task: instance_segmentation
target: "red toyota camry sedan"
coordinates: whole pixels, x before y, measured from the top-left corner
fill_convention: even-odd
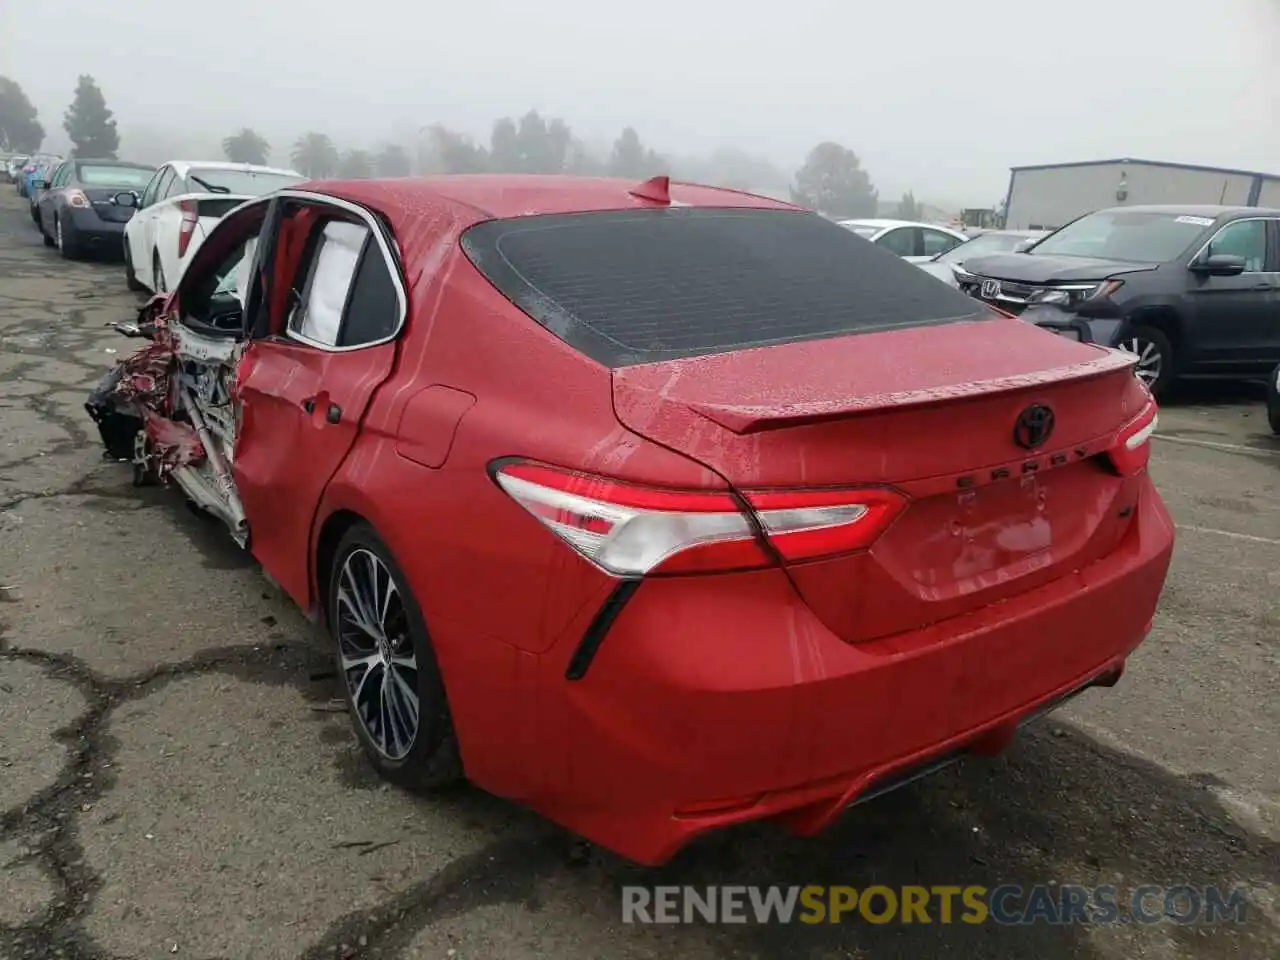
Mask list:
[[[245,203],[221,220],[169,296],[156,298],[130,332],[152,340],[106,379],[87,404],[111,452],[133,462],[136,483],[169,482],[219,519],[293,599],[328,625],[354,728],[377,771],[406,788],[431,788],[463,776],[637,862],[659,864],[700,833],[743,821],[774,820],[801,834],[819,831],[852,805],[968,753],[996,753],[1023,723],[1089,686],[1111,686],[1149,629],[1173,550],[1174,528],[1146,469],[1157,409],[1126,354],[1057,336],[997,312],[815,213],[739,192],[674,183],[503,176],[306,184]]]

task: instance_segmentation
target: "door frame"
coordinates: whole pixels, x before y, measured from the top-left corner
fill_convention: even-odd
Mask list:
[[[401,334],[407,321],[408,311],[407,284],[398,246],[388,227],[375,212],[358,203],[334,196],[295,189],[285,189],[271,193],[269,199],[271,204],[255,256],[254,271],[260,271],[269,245],[273,268],[266,277],[267,295],[270,306],[270,291],[277,282],[288,282],[274,276],[274,261],[280,225],[287,200],[292,200],[313,206],[335,208],[356,217],[369,228],[371,239],[376,242],[390,273],[397,300],[397,321],[392,331],[380,339],[350,346],[329,345],[287,332],[287,317],[266,317],[267,329],[246,329],[246,340],[267,341],[277,338],[298,342],[329,353],[348,353],[377,346],[397,340]],[[268,245],[261,242],[269,227],[270,231]],[[277,320],[284,324],[278,332],[274,330]],[[200,249],[210,241],[206,238]]]
[[[344,355],[366,352],[388,357],[385,377],[393,375],[398,344],[407,324],[409,305],[403,263],[392,233],[376,212],[349,200],[302,190],[273,192],[254,256],[250,288],[244,299],[245,345],[241,363],[254,363],[278,351],[290,353],[301,349],[322,358],[324,368]],[[296,285],[303,270],[309,269],[310,243],[315,226],[307,228],[307,235],[299,237],[298,258],[291,264],[280,264],[280,241],[286,208],[290,201],[323,211],[339,212],[369,228],[361,256],[378,255],[386,266],[396,295],[396,318],[388,335],[347,346],[318,342],[290,330],[287,302],[280,302],[278,284]],[[333,476],[337,476],[358,439],[378,386],[373,385],[358,415],[352,419],[354,433],[350,444],[316,491],[304,528],[288,534],[300,536],[300,542],[282,542],[283,552],[274,557],[276,569],[271,569],[271,557],[251,549],[260,563],[305,610],[313,603],[313,557],[318,527],[324,521],[320,511]],[[255,457],[238,453],[231,471],[245,507],[251,545],[258,540],[250,503],[258,497],[245,495],[253,486],[252,475],[247,483],[243,467]],[[359,261],[353,274],[336,339],[340,342],[351,311],[351,298],[358,277]],[[325,394],[323,369],[318,384],[321,395]],[[242,387],[252,381],[252,371],[242,381]],[[300,560],[305,577],[293,564]]]

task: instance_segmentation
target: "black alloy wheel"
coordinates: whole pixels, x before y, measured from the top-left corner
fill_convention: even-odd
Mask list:
[[[1126,332],[1116,345],[1119,349],[1137,356],[1137,364],[1133,371],[1147,386],[1155,397],[1159,397],[1164,393],[1172,379],[1174,366],[1173,348],[1166,335],[1160,330],[1150,327],[1134,327]]]
[[[360,522],[347,531],[336,548],[328,575],[327,624],[334,641],[338,676],[356,735],[379,776],[405,788],[423,793],[460,780],[464,774],[444,686],[423,615],[393,555],[371,527]]]

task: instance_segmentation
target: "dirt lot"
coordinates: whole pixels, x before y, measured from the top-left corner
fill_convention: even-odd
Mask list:
[[[1155,630],[1115,691],[1093,691],[1026,735],[999,761],[972,761],[852,812],[830,835],[803,842],[760,827],[705,841],[660,872],[645,872],[597,852],[571,865],[561,835],[535,816],[470,789],[424,801],[381,786],[362,763],[344,716],[324,709],[333,693],[324,649],[300,615],[278,596],[216,526],[192,516],[172,491],[133,489],[127,468],[105,462],[82,404],[87,390],[129,342],[103,329],[134,310],[119,265],[66,263],[42,246],[21,202],[0,185],[0,960],[27,958],[476,958],[979,958],[1272,958],[1280,953],[1280,445],[1267,436],[1258,392],[1203,392],[1164,411],[1154,470],[1181,529],[1177,555]],[[1030,884],[1247,886],[1247,922],[1212,925],[1033,925],[639,926],[620,923],[620,884]]]

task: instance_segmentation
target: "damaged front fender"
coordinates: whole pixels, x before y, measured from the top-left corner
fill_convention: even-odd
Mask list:
[[[172,298],[158,295],[141,308],[137,325],[119,329],[127,336],[148,335],[151,342],[117,364],[91,392],[85,408],[97,426],[108,458],[133,463],[135,485],[174,481],[199,508],[221,517],[239,544],[247,545],[249,528],[229,469],[236,437],[228,384],[234,381],[234,368],[242,350],[233,341],[203,337],[171,324],[166,309]]]

